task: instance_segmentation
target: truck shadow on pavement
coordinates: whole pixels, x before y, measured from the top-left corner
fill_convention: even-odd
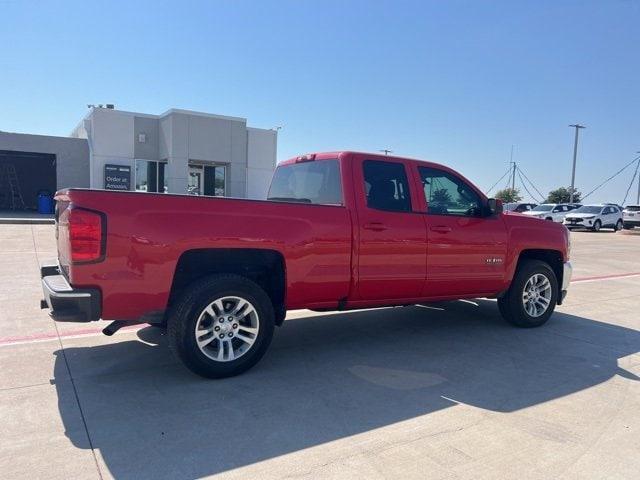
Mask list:
[[[415,306],[325,315],[291,320],[276,332],[270,352],[254,369],[239,377],[211,382],[193,375],[173,359],[162,330],[150,327],[138,332],[139,340],[129,340],[130,334],[99,340],[101,346],[69,347],[57,352],[55,371],[60,411],[69,438],[77,448],[94,448],[114,478],[195,478],[223,472],[426,415],[461,403],[496,412],[513,412],[593,387],[618,375],[637,381],[638,377],[618,366],[618,360],[640,350],[640,332],[559,312],[543,328],[527,330],[512,328],[500,318],[494,301],[482,300],[471,302],[462,301],[424,307]],[[91,440],[91,446],[83,429],[78,428],[78,408],[70,399],[66,361],[70,367]],[[449,422],[442,429],[458,428]]]

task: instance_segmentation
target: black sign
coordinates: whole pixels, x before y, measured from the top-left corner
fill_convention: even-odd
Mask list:
[[[131,167],[122,165],[105,164],[104,179],[104,188],[107,190],[130,190],[131,186]]]

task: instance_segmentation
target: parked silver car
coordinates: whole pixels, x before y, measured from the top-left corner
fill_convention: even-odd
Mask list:
[[[594,231],[598,231],[602,228],[611,228],[615,231],[621,230],[623,227],[622,213],[618,207],[611,205],[602,204],[598,205],[585,205],[572,211],[565,216],[563,223],[568,229],[579,228],[586,228]]]
[[[635,227],[640,227],[640,205],[627,205],[623,211],[623,221],[625,229],[631,229]]]

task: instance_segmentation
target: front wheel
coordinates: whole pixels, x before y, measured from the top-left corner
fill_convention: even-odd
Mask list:
[[[249,369],[261,359],[270,344],[274,329],[274,312],[271,300],[261,287],[249,279],[236,275],[215,275],[193,283],[176,304],[168,321],[168,334],[170,346],[182,362],[193,372],[206,378],[222,378],[237,375]]]
[[[555,273],[547,263],[536,260],[524,260],[520,264],[509,289],[505,295],[498,299],[498,306],[503,317],[512,324],[519,327],[528,328],[541,326],[549,319],[556,306],[558,294],[558,283]]]

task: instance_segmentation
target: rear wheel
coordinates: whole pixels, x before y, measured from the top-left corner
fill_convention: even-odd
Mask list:
[[[618,231],[623,229],[624,225],[622,220],[618,220],[614,228],[614,231]]]
[[[243,277],[235,275],[216,275],[193,283],[177,303],[168,322],[169,345],[184,364],[196,374],[209,378],[221,378],[237,375],[249,369],[261,359],[270,344],[274,328],[274,311],[269,297],[259,285]]]
[[[599,232],[598,231],[600,230],[601,226],[601,222],[600,220],[596,220],[593,225],[593,231]]]
[[[504,318],[515,326],[527,328],[541,326],[549,319],[556,306],[558,294],[558,283],[555,273],[547,263],[536,260],[524,260],[520,264],[509,289],[505,295],[498,299],[499,310]]]

